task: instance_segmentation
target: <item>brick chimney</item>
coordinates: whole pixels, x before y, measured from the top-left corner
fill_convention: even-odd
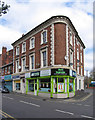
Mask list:
[[[7,48],[6,47],[2,47],[2,54],[5,54],[7,52]]]

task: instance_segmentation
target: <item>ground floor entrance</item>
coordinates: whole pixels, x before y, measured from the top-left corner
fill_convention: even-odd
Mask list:
[[[61,98],[73,97],[75,94],[75,78],[71,77],[63,76],[48,76],[44,77],[30,78],[26,79],[26,93],[31,94],[42,96],[47,95],[47,97],[50,96],[48,97]]]

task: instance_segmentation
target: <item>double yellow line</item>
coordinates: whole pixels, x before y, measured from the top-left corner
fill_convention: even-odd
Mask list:
[[[1,110],[0,109],[0,114],[6,118],[12,118],[10,119],[17,120],[15,118],[10,115],[6,113]]]

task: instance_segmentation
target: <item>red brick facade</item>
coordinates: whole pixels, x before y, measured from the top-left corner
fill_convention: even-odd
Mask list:
[[[81,68],[83,68],[82,71],[82,75],[84,75],[84,56],[83,52],[85,47],[83,43],[79,37],[77,32],[76,31],[74,27],[70,21],[66,23],[64,23],[64,18],[62,22],[57,22],[49,23],[51,22],[50,20],[54,21],[53,20],[53,18],[50,18],[50,19],[46,21],[32,30],[30,32],[23,36],[17,41],[16,41],[12,44],[14,48],[14,74],[16,71],[16,59],[19,59],[19,64],[21,67],[21,60],[22,56],[25,56],[26,58],[26,66],[29,66],[29,56],[32,52],[35,53],[35,69],[40,68],[41,66],[41,55],[40,51],[45,47],[47,47],[48,52],[47,56],[48,54],[47,60],[48,66],[51,66],[51,36],[51,29],[52,23],[54,26],[54,65],[67,65],[67,63],[65,59],[66,53],[66,41],[67,37],[66,34],[68,35],[68,57],[69,59],[70,57],[70,48],[73,52],[73,70],[74,68],[77,72],[77,47],[79,50],[79,74],[81,74]],[[41,44],[41,33],[43,30],[47,30],[47,42],[45,44]],[[34,48],[30,50],[30,41],[31,37],[35,37],[35,48]],[[24,53],[22,53],[22,43],[25,42],[26,42],[26,52]],[[18,56],[16,56],[16,47],[19,46],[20,50],[20,52]],[[70,30],[72,33],[72,46],[70,43]],[[68,28],[68,34],[66,32],[67,27],[65,26],[69,25]],[[80,53],[82,53],[82,62],[81,64],[81,60]],[[75,41],[75,49],[74,46],[74,39]],[[77,46],[77,42],[78,40],[79,44]],[[82,51],[80,48],[82,45]],[[70,63],[70,58],[69,60],[68,62]],[[18,71],[21,72],[21,70]],[[37,31],[38,28],[38,33]],[[56,17],[55,19],[57,19]],[[46,26],[45,24],[46,22]],[[71,25],[71,29],[70,27]]]
[[[13,49],[12,49],[8,51],[7,52],[7,48],[6,47],[2,47],[2,76],[5,75],[12,74],[13,72]]]

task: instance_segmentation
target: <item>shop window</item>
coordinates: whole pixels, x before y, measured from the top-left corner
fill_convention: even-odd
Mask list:
[[[58,78],[58,92],[64,92],[64,79],[62,78]]]
[[[35,92],[34,91],[34,80],[29,80],[29,91]]]
[[[39,80],[39,92],[50,92],[51,84],[50,79],[43,79]]]
[[[73,79],[69,79],[69,92],[72,92],[73,90]]]
[[[20,90],[20,83],[16,83],[16,90]]]

